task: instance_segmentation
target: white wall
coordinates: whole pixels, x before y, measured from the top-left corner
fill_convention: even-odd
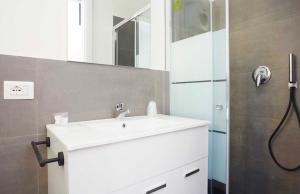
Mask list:
[[[93,62],[95,63],[108,64],[112,64],[113,62],[113,30],[112,32],[113,26],[112,7],[112,3],[111,1],[103,0],[94,0],[93,3]]]
[[[68,60],[77,61],[86,61],[85,48],[85,31],[84,29],[86,28],[85,21],[86,19],[85,14],[82,14],[82,21],[80,26],[79,21],[79,19],[80,15],[78,9],[79,11],[79,2],[71,0],[69,0],[68,7]],[[87,7],[85,2],[81,3],[82,10],[84,13],[87,8]]]
[[[160,70],[164,70],[166,66],[166,33],[165,6],[165,1],[163,0],[151,0],[151,65],[150,69]]]
[[[0,33],[0,54],[23,56],[52,59],[67,60],[67,43],[66,39],[67,31],[67,0],[2,0],[0,8],[0,24],[1,28]]]

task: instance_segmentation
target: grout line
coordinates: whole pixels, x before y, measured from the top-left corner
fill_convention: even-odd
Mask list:
[[[215,130],[209,130],[209,132],[217,133],[224,134],[228,134],[226,132]]]
[[[215,80],[204,80],[192,81],[178,82],[173,82],[170,84],[180,84],[195,83],[200,83],[215,82],[224,82],[228,80],[226,79],[217,79]]]
[[[178,82],[172,82],[172,84],[180,84],[193,83],[201,83],[208,82],[212,82],[212,80],[200,80],[198,81],[192,81]]]
[[[228,80],[226,79],[215,79],[217,80],[213,80],[213,82],[226,82]]]

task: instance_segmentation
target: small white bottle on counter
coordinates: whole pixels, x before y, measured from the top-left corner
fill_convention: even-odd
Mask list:
[[[69,121],[68,112],[63,112],[61,113],[55,113],[54,116],[55,124],[59,124],[64,125],[68,124]]]
[[[147,116],[153,117],[153,116],[157,115],[157,109],[156,102],[154,101],[150,101],[147,108]]]

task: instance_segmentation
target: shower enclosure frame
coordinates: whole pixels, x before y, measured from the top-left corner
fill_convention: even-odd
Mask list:
[[[224,0],[225,2],[225,40],[226,44],[225,53],[225,62],[226,88],[226,102],[227,106],[226,111],[226,126],[227,130],[226,143],[226,194],[229,194],[229,190],[230,184],[229,180],[230,154],[230,62],[229,47],[230,49],[229,40],[229,0]],[[165,10],[166,16],[166,39],[167,43],[166,50],[166,71],[171,71],[171,54],[172,32],[172,10],[171,6],[172,0],[166,0],[165,4],[166,12]],[[215,0],[206,0],[211,3]],[[171,78],[170,81],[170,87],[171,85]],[[211,18],[212,16],[212,11],[211,13]],[[211,26],[211,30],[212,32],[212,28]]]
[[[227,154],[227,162],[226,183],[226,194],[229,194],[230,183],[229,179],[230,175],[229,173],[230,173],[230,148],[230,44],[229,23],[229,0],[225,0],[225,21],[226,27],[225,31],[226,35],[226,47],[225,52],[226,50],[226,78],[227,76],[226,88],[227,108]]]

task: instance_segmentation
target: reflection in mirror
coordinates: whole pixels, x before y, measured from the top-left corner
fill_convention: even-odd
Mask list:
[[[121,18],[114,16],[114,20],[115,50],[114,48],[115,53],[113,54],[114,58],[114,65],[120,65],[131,66],[145,68],[149,67],[150,64],[151,50],[150,42],[151,38],[151,23],[150,6],[146,6],[133,17],[128,20],[122,20]]]
[[[165,49],[166,45],[165,32],[165,4],[164,0],[113,0],[109,1],[105,0],[68,0],[68,60],[73,61],[115,65],[154,69],[161,70],[165,70]]]

